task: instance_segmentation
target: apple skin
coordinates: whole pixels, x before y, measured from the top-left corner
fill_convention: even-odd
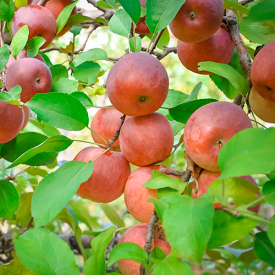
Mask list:
[[[95,115],[92,120],[91,127],[91,128],[101,136],[107,141],[109,141],[114,135],[119,127],[121,120],[122,113],[115,109],[100,109]],[[104,145],[106,145],[105,144],[99,136],[98,136],[93,132],[91,132],[93,140],[97,143]],[[120,151],[119,140],[119,138],[113,143],[112,150],[121,152]],[[126,117],[125,120],[126,121],[129,117]]]
[[[150,33],[150,31],[145,21],[146,20],[146,16],[143,17],[142,16],[136,26],[135,32],[139,34],[146,34]],[[146,4],[146,1],[148,0],[140,0],[141,7],[145,8]]]
[[[233,103],[227,102],[213,102],[202,107],[195,111],[188,120],[184,132],[184,143],[187,153],[198,166],[210,171],[219,172],[220,170],[218,166],[218,154],[222,147],[229,140],[237,133],[242,130],[248,128],[252,128],[252,124],[246,113],[238,106]]]
[[[223,19],[224,13],[224,6],[222,0],[186,0],[185,4],[181,8],[169,26],[171,31],[175,37],[182,41],[189,43],[196,43],[204,41],[208,39],[217,32]]]
[[[24,58],[16,61],[12,63],[9,67],[7,71],[6,78],[6,85],[8,92],[13,86],[20,85],[22,89],[21,96],[21,101],[25,103],[25,102],[29,101],[32,97],[38,93],[47,93],[51,91],[52,83],[52,76],[50,71],[46,64],[37,59],[33,58]]]
[[[30,110],[27,106],[23,105],[23,108],[22,106],[24,113],[24,122],[22,128],[22,130],[25,128],[29,121],[30,117]]]
[[[125,158],[131,163],[137,166],[146,166],[151,164],[160,162],[169,156],[173,148],[174,136],[172,128],[168,120],[164,115],[158,113],[154,113],[149,115],[138,117],[132,117],[127,120],[124,124],[121,130],[120,137],[120,148]]]
[[[254,113],[262,120],[269,123],[275,123],[275,102],[273,102],[269,101],[264,98],[258,93],[257,92],[255,88],[253,87],[250,92],[249,96],[249,100],[250,106]]]
[[[108,75],[106,84],[108,96],[113,106],[122,113],[129,116],[143,116],[154,112],[160,108],[164,102],[168,94],[169,80],[166,70],[159,60],[152,56],[146,53],[139,53],[131,53],[124,56],[113,66]]]
[[[227,64],[229,63],[233,56],[235,48],[235,45],[232,39],[230,34],[227,30],[222,27],[221,26],[215,34],[205,41],[197,43],[188,43],[178,40],[177,48],[178,56],[180,60],[184,67],[191,71],[195,73],[207,75],[213,74],[211,72],[203,71],[198,71],[198,63],[208,61]]]
[[[218,173],[209,171],[203,171],[198,180],[199,187],[198,192],[197,194],[192,195],[192,197],[196,199],[197,198],[208,192],[208,188],[206,187],[209,187],[213,181],[214,181],[222,174]],[[257,183],[256,182],[251,176],[240,176],[239,179],[241,179],[249,181],[254,185],[258,187]],[[255,212],[256,214],[259,212],[261,204],[259,202],[259,204],[253,207],[248,208],[248,210]],[[214,208],[218,208],[222,206],[221,205],[220,203],[213,203]],[[261,195],[260,190],[257,194],[260,196]]]
[[[23,109],[15,105],[9,104],[1,100],[0,101],[0,144],[2,143],[6,143],[10,141],[18,135],[18,134],[21,130],[23,126],[24,120],[24,113]]]
[[[11,54],[10,56],[7,65],[6,63],[6,67],[9,68],[10,65],[15,61],[23,58],[28,58],[27,55],[27,51],[23,49],[17,57],[17,59],[15,60],[13,56]],[[45,63],[45,62],[43,58],[40,54],[38,54],[34,57],[32,57],[39,60],[44,63]]]
[[[108,151],[103,155],[94,161],[94,168],[93,173],[90,178],[86,182],[82,183],[77,192],[77,194],[83,198],[96,202],[108,203],[118,198],[123,194],[126,182],[129,176],[130,176],[131,170],[129,162],[125,159],[121,153]],[[87,147],[79,152],[74,159],[76,161],[82,161],[87,163],[91,160],[93,160],[103,153],[105,149],[93,147]]]
[[[128,179],[125,186],[124,194],[124,198],[126,206],[132,216],[138,221],[148,223],[150,219],[154,212],[155,207],[153,203],[146,201],[150,198],[157,200],[157,189],[151,189],[147,187],[141,186],[151,179],[151,171],[158,171],[160,166],[154,165],[156,166],[151,166],[143,167],[139,168],[133,172]],[[169,175],[170,178],[174,178],[177,176]]]
[[[27,25],[29,28],[29,39],[34,37],[39,36],[43,37],[46,41],[44,45],[40,48],[42,49],[48,46],[53,40],[55,36],[57,29],[56,21],[54,17],[50,11],[44,7],[36,5],[28,5],[30,6],[25,6],[19,9],[15,14],[12,21],[12,30],[13,34],[17,33],[17,32],[22,26]]]
[[[118,243],[119,244],[129,242],[134,243],[138,245],[142,248],[144,248],[147,231],[147,226],[149,225],[145,223],[141,223],[141,224],[136,225],[129,228],[122,236]],[[121,260],[117,261],[118,267],[123,275],[139,275],[140,273],[140,268],[141,264],[132,260],[128,260],[124,259],[126,260]],[[171,247],[168,241],[163,240],[159,238],[158,238],[157,234],[153,233],[152,250],[154,247],[158,247],[164,251],[166,255],[170,255]]]
[[[275,55],[275,40],[265,46],[259,51],[254,60],[252,64],[251,71],[251,79],[253,86],[258,93],[265,99],[272,102],[275,102],[275,73],[274,69]]]

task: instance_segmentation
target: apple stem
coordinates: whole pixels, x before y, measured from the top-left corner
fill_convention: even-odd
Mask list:
[[[156,47],[158,42],[159,42],[160,39],[165,29],[164,29],[160,31],[157,36],[151,48],[148,53],[151,54],[152,54]]]

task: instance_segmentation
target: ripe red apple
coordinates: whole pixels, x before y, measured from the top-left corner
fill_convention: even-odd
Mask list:
[[[203,71],[198,71],[198,63],[208,61],[227,64],[230,62],[234,53],[235,45],[233,41],[229,32],[224,28],[220,27],[218,31],[212,36],[208,39],[202,42],[196,43],[189,43],[183,42],[179,40],[177,45],[178,55],[181,62],[187,69],[199,74],[212,74],[211,72]]]
[[[222,0],[186,0],[185,4],[181,8],[169,26],[171,31],[175,37],[182,41],[189,43],[196,43],[204,41],[208,39],[217,32],[222,21],[224,13],[224,6]]]
[[[121,130],[120,139],[120,148],[125,158],[131,163],[137,166],[146,166],[151,164],[160,162],[169,156],[173,148],[174,136],[172,128],[168,120],[164,115],[158,113],[154,113],[149,115],[138,117],[132,117],[127,120],[124,124]]]
[[[163,65],[154,57],[146,53],[142,53],[130,53],[121,58],[111,69],[107,78],[107,84],[106,84],[108,96],[112,104],[117,110],[126,115],[133,116],[143,116],[154,112],[160,108],[166,99],[168,93],[169,81],[167,73]]]
[[[22,130],[25,128],[29,121],[30,117],[30,110],[27,106],[23,105],[24,117],[24,122],[22,128]]]
[[[137,220],[141,222],[148,222],[153,214],[155,208],[153,203],[146,201],[150,198],[157,200],[157,189],[151,189],[147,187],[141,186],[151,179],[151,171],[159,171],[159,166],[148,166],[139,168],[132,173],[128,179],[125,186],[124,194],[124,198],[126,206],[132,216]],[[176,176],[169,175],[170,178],[175,178]]]
[[[108,141],[113,137],[117,130],[121,122],[121,116],[124,115],[117,110],[115,109],[100,109],[95,115],[92,120],[91,126],[91,130],[92,129],[101,136],[107,141]],[[93,139],[95,142],[100,144],[105,145],[101,138],[93,132],[91,132]],[[112,150],[116,151],[120,151],[119,141],[119,137],[114,143],[112,147]],[[130,117],[126,117],[125,120],[126,120]]]
[[[57,19],[62,10],[68,5],[74,1],[70,0],[47,0],[44,6],[46,8],[52,13],[55,19]],[[63,35],[68,31],[69,31],[72,26],[65,25],[64,28],[55,36],[59,37]],[[71,13],[71,15],[77,13],[77,9],[78,8],[74,7]],[[32,3],[32,5],[37,5],[39,1],[40,0],[33,0]]]
[[[269,123],[275,123],[275,102],[269,101],[264,98],[258,93],[254,87],[250,90],[249,99],[250,106],[253,112],[262,120]]]
[[[118,244],[130,242],[138,245],[143,248],[144,248],[147,231],[147,226],[149,225],[145,223],[141,223],[141,224],[136,225],[129,228],[123,235],[120,240]],[[128,260],[124,259],[126,260],[120,260],[117,262],[120,270],[123,275],[139,275],[140,273],[140,268],[141,264],[132,260]],[[158,247],[164,251],[166,255],[170,255],[171,247],[168,241],[162,239],[162,237],[154,231],[153,233],[152,250],[154,247]]]
[[[13,86],[20,85],[22,89],[21,96],[21,101],[25,103],[25,102],[29,101],[32,97],[38,93],[47,93],[51,91],[52,83],[52,76],[50,71],[46,64],[37,59],[33,58],[24,58],[16,61],[12,63],[9,67],[7,71],[6,78],[6,85],[8,92]]]
[[[135,32],[139,34],[146,34],[150,33],[150,31],[145,21],[146,21],[146,16],[143,17],[142,16],[136,26]],[[146,4],[146,1],[148,0],[140,0],[141,7],[145,8]]]
[[[19,9],[15,14],[12,21],[12,31],[14,35],[22,26],[27,25],[29,28],[29,39],[34,37],[39,36],[43,37],[46,41],[44,45],[40,48],[46,48],[53,40],[55,36],[57,29],[56,21],[54,17],[50,11],[44,7],[36,5],[28,5],[30,6],[25,6]]]
[[[198,180],[198,184],[199,186],[197,194],[193,193],[192,197],[196,199],[197,198],[208,192],[208,188],[214,180],[215,181],[220,175],[220,173],[213,172],[209,171],[204,171],[200,176]],[[258,187],[258,186],[255,180],[250,176],[240,176],[239,179],[241,179],[249,181],[254,185]],[[258,213],[260,208],[260,202],[259,204],[253,207],[248,208],[248,210]],[[215,203],[213,204],[214,208],[218,208],[222,206],[221,205],[220,203]],[[260,190],[257,194],[260,196],[261,195]]]
[[[188,120],[184,132],[184,143],[187,153],[196,164],[205,169],[210,171],[219,172],[220,170],[217,162],[218,158],[218,154],[222,147],[229,140],[238,132],[244,129],[252,127],[252,123],[246,113],[238,106],[229,102],[214,102],[204,106],[195,111]]]
[[[252,64],[251,71],[251,79],[253,86],[258,93],[265,99],[272,102],[275,102],[275,72],[273,67],[275,60],[275,40],[265,46],[259,51],[254,60]]]
[[[23,49],[17,57],[16,61],[17,60],[24,58],[28,58],[27,55],[27,51]],[[6,66],[8,69],[9,67],[15,60],[13,56],[11,54],[8,61],[8,64],[7,62]],[[32,57],[39,60],[43,62],[44,64],[45,62],[43,58],[40,54],[38,54],[34,57]]]
[[[87,147],[79,152],[73,160],[78,161],[89,162],[90,160],[94,160],[94,168],[93,173],[90,178],[86,182],[82,183],[77,192],[77,194],[83,198],[88,199],[92,201],[106,203],[113,201],[119,197],[123,194],[125,185],[128,178],[131,172],[131,169],[129,163],[123,156],[121,153],[108,151],[97,159],[96,158],[105,151],[101,148],[91,147]]]
[[[15,105],[9,104],[1,100],[0,101],[0,144],[2,143],[6,143],[10,141],[17,136],[17,135],[21,130],[23,126],[24,120],[24,114],[23,109]]]

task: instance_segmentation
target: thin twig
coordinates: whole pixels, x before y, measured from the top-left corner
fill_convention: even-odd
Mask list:
[[[160,39],[165,29],[164,29],[160,31],[157,36],[151,48],[148,53],[151,54],[152,54],[156,47],[158,42],[159,42]]]
[[[120,132],[125,120],[126,116],[127,115],[124,115],[121,117],[121,121],[119,127],[113,137],[109,140],[107,144],[107,148],[109,148],[110,149],[115,141],[119,138]]]
[[[47,1],[48,0],[40,0],[37,5],[44,6]]]
[[[245,0],[238,2],[242,5],[245,5],[250,3],[254,1],[255,0]]]

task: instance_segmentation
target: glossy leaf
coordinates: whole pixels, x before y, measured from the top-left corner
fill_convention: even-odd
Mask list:
[[[51,65],[50,69],[52,76],[52,82],[53,84],[57,82],[59,79],[64,78],[68,78],[68,72],[67,68],[63,65],[59,64],[56,64],[52,66]],[[58,92],[58,91],[59,90],[55,91]]]
[[[224,0],[225,9],[233,9],[239,12],[247,15],[249,12],[249,8],[244,6],[243,5],[239,3],[234,0]]]
[[[274,206],[275,206],[275,179],[273,180],[271,180],[265,183],[262,190],[262,194],[265,198],[265,201],[270,204]]]
[[[61,167],[41,180],[33,196],[31,209],[34,220],[36,227],[45,225],[53,219],[72,198],[78,189],[80,184],[88,180],[92,173],[94,165],[93,162],[86,163],[77,161],[70,161],[61,166]]]
[[[169,205],[161,200],[155,200],[150,198],[150,199],[146,200],[149,202],[153,203],[155,206],[155,210],[160,220],[163,221],[163,213],[167,208],[168,206]]]
[[[15,59],[16,59],[19,54],[24,48],[28,40],[29,33],[29,29],[27,25],[24,25],[17,31],[12,40],[11,45],[11,53]]]
[[[25,48],[27,51],[27,57],[29,57],[31,58],[36,56],[37,55],[40,48],[44,44],[46,40],[42,37],[35,37],[31,39],[27,42]]]
[[[275,168],[275,161],[274,157],[275,153],[274,141],[275,137],[275,128],[263,129],[256,129],[250,128],[241,131],[232,137],[223,147],[219,153],[218,158],[218,163],[221,171],[221,175],[219,179],[224,179],[229,177],[249,175],[265,173],[269,172]]]
[[[10,54],[9,51],[8,45],[4,44],[0,49],[0,71],[2,71],[6,65],[9,59]]]
[[[69,26],[74,26],[80,24],[85,21],[93,21],[93,19],[87,16],[85,16],[81,14],[74,14],[70,15],[70,16],[67,22],[68,27]]]
[[[15,240],[15,250],[18,257],[21,262],[35,274],[44,275],[79,275],[79,270],[75,262],[73,251],[70,248],[67,243],[46,229],[35,229],[29,230],[20,236],[17,236]]]
[[[88,126],[89,121],[88,114],[86,109],[78,100],[71,96],[67,94],[61,93],[49,93],[47,94],[37,94],[29,101],[25,105],[38,115],[41,119],[52,126],[67,130],[76,131],[82,130],[86,126]]]
[[[108,56],[105,50],[100,48],[95,48],[81,53],[74,58],[73,61],[74,66],[76,67],[85,62],[90,61],[103,60],[107,60]]]
[[[108,26],[110,31],[114,33],[125,37],[129,37],[131,28],[131,18],[124,9],[119,9],[112,17],[109,22],[109,24]]]
[[[82,63],[78,66],[74,68],[73,76],[78,80],[87,84],[91,85],[95,83],[97,79],[97,77],[99,73],[101,68],[99,64],[91,61],[87,61],[87,62]]]
[[[251,9],[247,18],[248,20],[253,21],[260,21],[275,20],[275,10],[274,1],[272,0],[264,0],[266,1],[259,2],[254,6]]]
[[[58,79],[55,83],[53,83],[52,87],[51,92],[59,93],[63,93],[70,94],[75,91],[76,91],[78,86],[78,82],[75,80],[62,77],[63,78]]]
[[[169,90],[168,95],[165,101],[162,106],[163,107],[168,108],[172,108],[181,104],[186,100],[188,99],[188,95],[176,90],[170,89]]]
[[[6,92],[4,91],[0,92],[0,100],[7,102],[7,103],[15,105],[20,106],[19,101],[22,89],[21,86],[17,85],[13,87],[8,91],[10,92]]]
[[[111,222],[119,228],[125,227],[125,223],[124,222],[117,213],[115,209],[113,209],[110,205],[103,203],[101,203],[100,206],[103,211],[104,211],[105,215],[109,218]]]
[[[132,1],[124,0],[119,0],[119,2],[125,10],[130,16],[134,22],[135,23],[137,24],[140,18],[141,11],[141,7],[140,0],[130,0]]]
[[[15,7],[14,9],[14,4],[13,0],[3,0],[1,1],[0,2],[0,21],[5,21],[10,22],[12,19],[14,15]]]
[[[132,52],[140,52],[141,50],[142,44],[141,39],[140,37],[136,35],[135,39],[134,37],[131,37],[129,41],[130,47]]]
[[[78,91],[74,92],[70,95],[72,96],[79,100],[87,109],[93,107],[94,105],[92,101],[89,96],[88,96],[83,92]]]

